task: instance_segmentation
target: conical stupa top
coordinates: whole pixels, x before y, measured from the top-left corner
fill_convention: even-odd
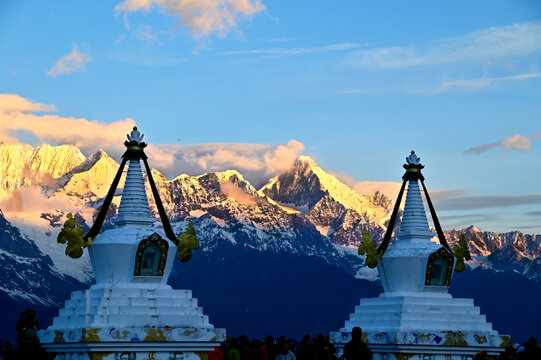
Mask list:
[[[400,240],[410,240],[414,238],[431,239],[435,234],[430,230],[420,190],[419,186],[419,182],[417,178],[410,178],[408,181],[408,186],[406,200],[399,232],[397,235]],[[413,150],[406,160],[407,164],[405,165],[406,169],[419,169],[423,167],[420,163],[420,159]]]
[[[139,157],[129,159],[129,166],[118,212],[118,216],[114,221],[118,226],[131,224],[134,225],[151,225],[155,220],[150,215],[150,211]],[[135,126],[133,130],[127,137],[132,144],[142,145],[144,135],[139,132]]]

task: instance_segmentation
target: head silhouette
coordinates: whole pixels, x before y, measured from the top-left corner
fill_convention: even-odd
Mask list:
[[[361,340],[362,338],[362,329],[359,327],[357,326],[352,329],[352,339],[357,340]]]

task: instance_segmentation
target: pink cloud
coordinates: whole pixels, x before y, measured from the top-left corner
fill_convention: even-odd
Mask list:
[[[150,144],[147,149],[150,165],[172,178],[180,174],[199,175],[203,173],[235,169],[241,172],[256,185],[261,185],[271,177],[289,168],[304,149],[304,145],[297,140],[291,140],[286,144],[270,145],[242,143],[217,143],[189,145]],[[129,118],[109,123],[86,119],[45,114],[36,114],[37,111],[50,111],[56,108],[52,105],[44,105],[13,94],[0,94],[0,141],[9,142],[20,142],[13,133],[21,129],[34,135],[43,143],[54,145],[71,144],[76,146],[87,156],[101,148],[118,161],[124,150],[123,144],[126,134],[135,125],[135,121]]]
[[[220,192],[230,198],[234,199],[237,203],[245,205],[253,206],[257,205],[260,199],[257,197],[252,195],[241,189],[236,185],[232,183],[227,182],[220,184]]]
[[[52,198],[48,198],[41,193],[41,186],[36,185],[17,189],[10,193],[8,197],[0,201],[0,208],[7,214],[11,214],[15,215],[19,214],[40,213],[55,211],[60,209],[64,211],[79,211],[83,209],[70,204],[67,200],[53,197]]]
[[[72,52],[67,55],[60,58],[53,67],[52,69],[47,72],[47,76],[55,77],[59,75],[71,73],[75,71],[85,70],[85,63],[89,62],[92,60],[87,54],[81,53],[76,49],[78,48],[73,48]]]
[[[155,167],[170,177],[176,176],[181,172],[190,175],[199,175],[206,172],[214,172],[234,169],[239,171],[256,187],[263,184],[270,178],[291,167],[296,159],[304,149],[304,145],[296,140],[290,140],[287,144],[279,145],[269,145],[242,143],[212,143],[192,145],[167,145],[153,144],[149,145],[148,150],[151,166]]]
[[[20,113],[45,112],[52,112],[56,110],[55,105],[50,105],[38,103],[32,101],[15,94],[0,94],[0,112],[9,113]]]
[[[200,0],[196,1],[190,0],[125,0],[117,5],[114,10],[118,13],[128,13],[140,11],[149,12],[154,7],[160,8],[168,14],[179,19],[180,24],[189,28],[193,37],[198,39],[215,34],[221,37],[226,36],[228,32],[237,27],[237,20],[242,17],[249,17],[266,9],[260,0]]]
[[[465,151],[464,154],[472,154],[477,155],[492,149],[498,147],[502,150],[502,154],[505,154],[511,150],[524,151],[522,152],[529,151],[531,148],[532,141],[536,141],[540,139],[541,133],[537,132],[533,134],[528,136],[516,134],[512,136],[498,140],[498,141],[471,148]]]

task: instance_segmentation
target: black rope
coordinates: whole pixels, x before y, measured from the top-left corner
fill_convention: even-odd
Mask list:
[[[164,230],[166,237],[176,245],[178,245],[179,240],[177,238],[172,228],[166,213],[160,197],[149,166],[148,164],[146,154],[143,158],[143,160],[148,177],[149,182],[155,201],[160,217]]]
[[[84,241],[87,242],[91,239],[95,238],[100,232],[106,217],[108,209],[113,199],[124,169],[125,165],[128,160],[143,160],[150,185],[163,226],[166,237],[176,245],[178,244],[178,240],[171,226],[166,213],[150,169],[147,160],[147,156],[143,150],[144,145],[142,146],[133,146],[134,144],[125,143],[128,148],[122,156],[122,161],[109,190],[99,211],[94,223],[89,231],[83,237]]]
[[[104,222],[107,214],[108,209],[112,201],[114,196],[127,160],[127,151],[122,157],[122,161],[109,190],[99,211],[94,223],[91,228],[83,237],[85,242],[96,237],[99,233]]]
[[[402,197],[404,192],[405,186],[407,179],[404,179],[394,208],[384,237],[382,242],[378,248],[378,253],[382,255],[384,254],[390,242],[390,241],[396,221]]]
[[[420,171],[425,167],[419,163],[415,164],[407,160],[408,164],[403,165],[406,171],[402,178],[403,182],[392,214],[383,240],[378,249],[378,253],[383,256],[390,242],[399,208],[405,187],[406,182],[420,180],[424,191],[425,195],[436,230],[440,243],[444,248],[452,254],[453,253],[448,244],[438,219],[434,208],[424,182],[424,177]],[[412,156],[414,153],[412,150]]]
[[[453,253],[448,244],[438,219],[434,208],[431,201],[429,194],[425,185],[423,179],[421,179],[421,182],[425,195],[430,211],[436,230],[439,240],[440,244],[447,250],[452,254],[454,254]]]

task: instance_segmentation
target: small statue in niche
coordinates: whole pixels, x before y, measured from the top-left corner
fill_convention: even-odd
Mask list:
[[[163,274],[167,259],[168,245],[167,241],[162,238],[159,234],[155,233],[143,240],[139,244],[136,254],[134,272],[134,276],[163,276]]]
[[[444,286],[445,282],[446,274],[448,266],[448,263],[445,258],[441,257],[437,257],[434,261],[432,265],[430,280],[430,285],[435,286]]]
[[[426,275],[425,280],[425,285],[432,286],[449,286],[451,278],[452,273],[452,269],[454,262],[454,258],[452,254],[444,248],[440,248],[439,250],[431,254],[428,258]]]
[[[156,244],[151,244],[143,251],[142,258],[142,262],[140,274],[142,276],[154,276],[158,275],[158,268],[161,254],[160,250]]]

